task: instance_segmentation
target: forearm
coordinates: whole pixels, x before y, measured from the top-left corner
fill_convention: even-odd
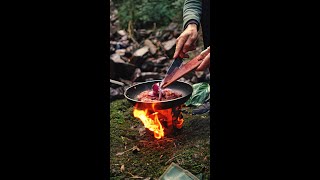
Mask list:
[[[183,9],[183,25],[184,29],[186,28],[188,24],[192,23],[197,24],[198,29],[200,24],[200,19],[202,11],[202,1],[200,0],[185,0],[184,6]]]

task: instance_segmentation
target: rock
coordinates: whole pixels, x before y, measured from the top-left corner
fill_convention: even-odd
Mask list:
[[[110,75],[109,73],[110,77],[111,78],[113,79],[116,78],[117,74],[116,73],[116,69],[115,68],[116,64],[113,60],[112,61],[110,57],[110,68],[109,66],[110,70],[109,68]]]
[[[205,76],[204,71],[195,71],[195,74],[198,79],[199,79],[203,78],[204,74]]]
[[[209,112],[210,112],[210,102],[207,102],[203,104],[202,105],[195,109],[193,109],[192,114],[193,115],[199,114],[203,114]]]
[[[133,46],[128,46],[126,49],[127,52],[132,52],[133,50]]]
[[[121,36],[126,36],[127,34],[125,30],[120,30],[116,32]]]
[[[130,63],[134,64],[139,67],[142,65],[145,58],[145,57],[149,51],[149,47],[148,46],[144,46],[144,47],[139,49],[134,52],[133,56],[130,60]]]
[[[153,56],[157,51],[157,47],[148,39],[147,38],[144,42],[144,45],[148,47],[149,47],[150,52]]]
[[[121,59],[121,58],[119,54],[113,54],[110,56],[110,60],[111,60],[115,63],[125,63],[125,61]]]
[[[125,62],[120,56],[119,54],[112,54],[110,58],[110,78],[114,79],[115,77],[118,78],[131,79],[132,74],[133,74],[136,67],[135,65]]]
[[[162,44],[165,50],[168,51],[169,51],[175,46],[176,42],[176,38],[174,38],[168,41],[163,42]]]
[[[159,57],[161,58],[156,58],[158,59],[154,60],[154,63],[159,64],[164,64],[164,62],[169,58],[165,57]]]
[[[193,76],[190,81],[195,84],[196,83],[198,83],[198,78],[195,76]]]
[[[146,71],[152,71],[154,68],[155,63],[152,61],[156,59],[153,58],[149,58],[144,62],[143,63],[141,66],[141,70],[144,71],[148,72]]]
[[[121,37],[120,41],[128,41],[129,42],[128,39],[128,37],[129,36],[125,35]],[[128,43],[128,44],[129,44],[129,43]]]
[[[118,99],[120,99],[124,97],[123,95],[123,91],[122,93],[120,89],[121,88],[123,87],[117,88],[111,88],[110,86],[110,100],[112,101]]]
[[[173,33],[173,37],[178,38],[182,32],[181,30],[177,29],[175,29]]]
[[[149,48],[148,46],[145,46],[141,48],[135,51],[136,52],[132,55],[136,57],[141,57],[145,55],[147,52],[148,54]]]
[[[131,81],[133,82],[137,80],[135,79],[138,79],[141,75],[141,69],[140,68],[136,68],[132,76]]]
[[[131,80],[127,80],[120,78],[119,79],[120,81],[126,85],[131,86],[132,86],[132,81]]]
[[[166,53],[169,57],[172,57],[174,53],[175,50],[176,38],[172,38],[171,40],[163,42],[162,44]]]
[[[175,31],[173,30],[177,29],[178,25],[177,23],[171,22],[166,28],[165,30],[171,31]]]
[[[169,38],[172,34],[169,32],[167,32],[163,34],[160,39],[161,41],[165,41],[169,40]]]
[[[155,72],[142,72],[140,77],[135,80],[140,81],[142,82],[148,80],[157,80],[161,79],[159,73]]]
[[[116,53],[117,54],[121,56],[124,56],[126,52],[126,50],[124,49],[119,49],[115,51]]]

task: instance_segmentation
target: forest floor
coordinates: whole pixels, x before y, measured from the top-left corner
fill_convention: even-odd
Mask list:
[[[133,117],[133,106],[125,99],[114,101],[110,103],[110,179],[129,179],[133,178],[148,179],[157,179],[162,175],[172,162],[173,162],[195,175],[202,173],[203,179],[208,179],[210,175],[210,113],[195,115],[191,115],[192,108],[188,107],[183,107],[183,117],[184,121],[183,128],[176,132],[170,137],[166,137],[157,141],[154,137],[152,132],[147,130],[142,133],[143,125],[139,119]]]

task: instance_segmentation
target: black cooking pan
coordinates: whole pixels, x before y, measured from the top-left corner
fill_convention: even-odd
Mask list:
[[[130,102],[135,105],[138,105],[138,107],[151,108],[152,108],[153,105],[155,109],[166,109],[174,107],[181,105],[187,101],[190,97],[193,91],[193,90],[192,86],[186,83],[182,82],[176,81],[168,86],[167,88],[171,89],[178,92],[182,93],[182,97],[175,99],[165,101],[151,102],[142,102],[137,100],[137,95],[146,90],[150,90],[152,89],[152,85],[158,82],[161,82],[161,80],[155,80],[153,81],[149,81],[137,84],[128,88],[125,92],[124,95],[126,99]]]

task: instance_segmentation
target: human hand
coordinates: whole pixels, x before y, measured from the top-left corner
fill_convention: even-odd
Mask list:
[[[209,53],[203,58],[202,62],[198,67],[196,70],[197,71],[203,71],[210,66],[210,45],[207,49],[200,53],[202,54],[207,51],[209,51]]]
[[[173,57],[174,59],[179,57],[182,58],[187,58],[189,57],[186,53],[189,51],[195,50],[196,48],[195,42],[196,42],[198,35],[197,29],[197,25],[195,24],[189,24],[187,27],[177,39],[175,52]]]

